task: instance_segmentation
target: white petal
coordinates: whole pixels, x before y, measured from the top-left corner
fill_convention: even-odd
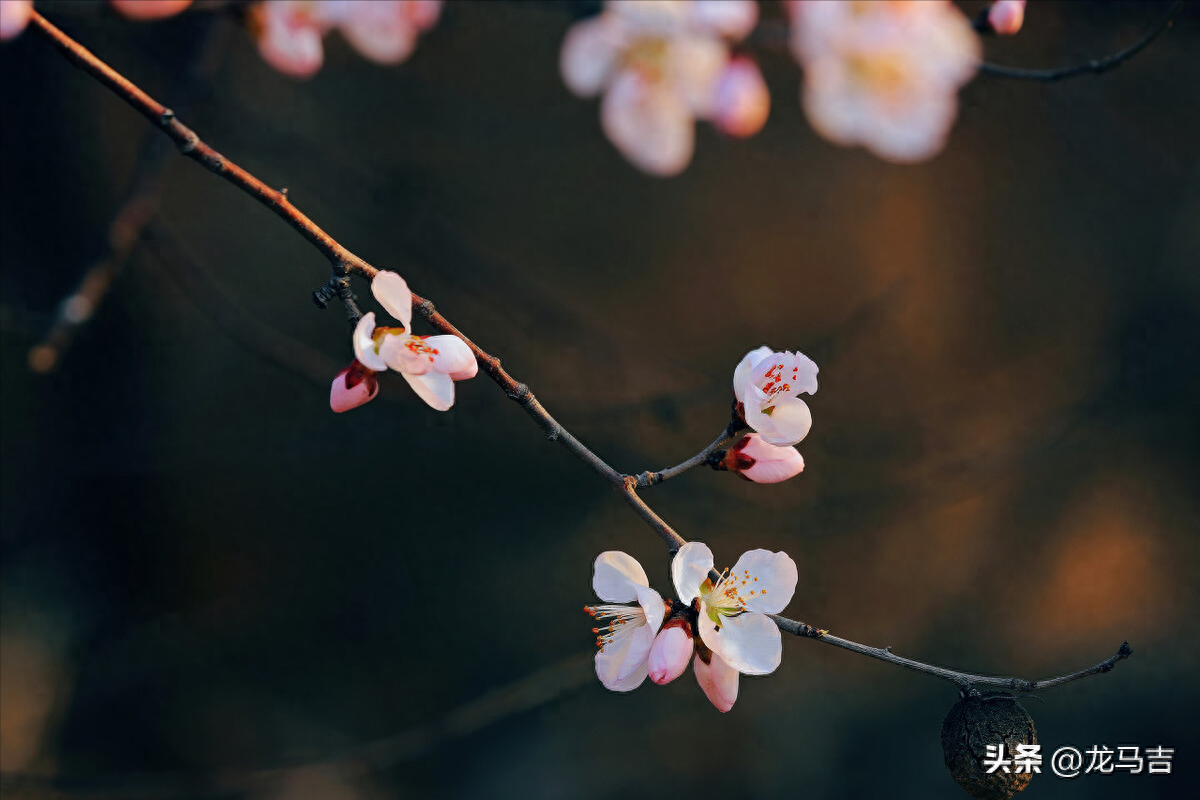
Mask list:
[[[705,664],[700,657],[693,658],[694,670],[698,682],[707,697],[720,712],[728,712],[733,706],[737,698],[739,678],[739,673],[725,662],[714,652],[711,657],[711,664]]]
[[[422,375],[411,375],[407,373],[401,373],[406,380],[418,395],[429,405],[436,410],[446,411],[454,404],[454,383],[450,376],[432,371]]]
[[[701,637],[705,644],[732,667],[745,674],[759,675],[772,673],[780,664],[782,647],[779,629],[771,619],[760,613],[748,612],[733,616],[720,616],[721,624],[718,628],[706,611],[706,607],[702,605],[699,623]]]
[[[797,398],[782,398],[777,400],[770,417],[773,430],[769,433],[760,430],[764,441],[777,446],[788,446],[797,444],[807,436],[812,424],[811,413],[805,403]]]
[[[738,402],[745,403],[745,386],[749,383],[753,369],[759,362],[775,353],[770,347],[762,346],[747,353],[739,363],[735,369],[733,381],[734,394]]]
[[[819,369],[812,359],[800,352],[786,353],[785,374],[790,370],[791,375],[788,381],[792,386],[793,395],[801,393],[816,394],[818,386],[817,377]]]
[[[372,292],[379,303],[395,318],[400,321],[405,330],[409,331],[411,327],[412,307],[412,295],[405,281],[399,274],[389,271],[379,271],[372,281]]]
[[[701,2],[695,2],[690,5],[691,21],[695,27],[712,32],[736,41],[745,38],[756,25],[758,18],[758,6],[754,0],[705,0]]]
[[[670,176],[680,173],[690,161],[694,147],[694,118],[680,93],[662,81],[648,81],[631,69],[618,73],[601,103],[601,120],[603,129],[610,140],[627,159],[644,172],[660,176]]]
[[[433,355],[433,368],[440,372],[448,374],[456,381],[474,377],[478,370],[478,366],[475,356],[467,345],[459,337],[451,335],[438,335],[428,337],[424,340],[426,345],[436,351]]]
[[[613,657],[607,650],[596,653],[595,661],[597,674],[604,686],[613,691],[626,692],[637,688],[647,678],[647,666],[645,660],[630,674],[623,680],[617,680],[616,675],[621,666],[623,661]]]
[[[386,333],[379,347],[379,355],[392,370],[414,376],[423,375],[432,371],[434,367],[433,355],[428,351],[422,339],[404,332],[398,334]]]
[[[368,312],[360,320],[355,329],[352,339],[355,355],[358,361],[368,368],[376,372],[382,372],[387,370],[387,364],[376,350],[373,335],[376,326],[374,312]]]
[[[657,591],[647,586],[635,585],[637,600],[646,618],[646,624],[656,633],[662,625],[665,614],[665,605],[661,596]]]
[[[704,36],[678,37],[668,45],[668,70],[672,81],[682,95],[692,115],[702,118],[709,118],[715,109],[720,79],[729,61],[728,47],[719,40]]]
[[[571,26],[564,40],[560,58],[560,70],[565,84],[576,95],[587,97],[596,95],[609,81],[615,67],[618,56],[625,46],[626,35],[624,26],[610,14],[603,14],[597,17],[579,22]]]
[[[649,586],[646,574],[638,561],[623,551],[606,551],[599,555],[594,564],[593,589],[598,597],[608,603],[628,603],[637,599],[636,586]]]
[[[407,4],[398,0],[341,0],[344,13],[340,25],[340,30],[349,43],[365,57],[378,63],[389,64],[403,62],[412,52],[416,43],[417,30],[409,18]]]
[[[639,673],[646,674],[648,657],[653,645],[657,630],[644,625],[639,627],[625,637],[628,644],[625,648],[624,656],[616,674],[616,682],[620,684],[628,683],[631,678]]]
[[[713,569],[714,562],[712,552],[705,544],[698,542],[688,542],[679,549],[672,561],[671,568],[673,582],[679,599],[687,604],[699,596],[700,585],[709,578],[709,571]]]
[[[738,595],[745,603],[745,607],[751,611],[774,614],[781,613],[793,596],[797,582],[797,568],[793,559],[784,552],[774,552],[764,549],[756,549],[744,553],[732,569],[729,577],[739,581],[746,580],[747,584],[739,589]]]

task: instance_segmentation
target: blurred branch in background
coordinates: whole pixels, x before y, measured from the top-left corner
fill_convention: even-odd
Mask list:
[[[1028,69],[990,63],[985,61],[980,64],[980,72],[995,77],[1042,82],[1055,82],[1087,74],[1099,75],[1112,70],[1139,53],[1169,28],[1184,5],[1184,0],[1174,0],[1158,24],[1139,40],[1125,49],[1106,57],[1091,60],[1085,63],[1061,68],[1039,69]]]
[[[72,343],[103,302],[113,284],[127,264],[144,228],[157,212],[159,188],[172,154],[167,142],[153,131],[148,131],[140,144],[135,168],[124,197],[108,228],[105,253],[85,269],[77,287],[61,303],[48,332],[28,353],[28,364],[33,371],[44,374],[55,370]],[[171,91],[181,107],[189,107],[210,89],[210,80],[219,67],[230,31],[218,15],[210,15]]]

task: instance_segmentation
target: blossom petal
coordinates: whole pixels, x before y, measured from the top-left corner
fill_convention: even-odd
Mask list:
[[[417,31],[409,18],[404,0],[342,0],[340,4],[347,10],[340,24],[340,30],[349,43],[365,57],[378,63],[387,64],[401,63],[410,56],[416,45]]]
[[[745,608],[750,611],[771,614],[781,613],[792,598],[797,584],[797,568],[793,559],[784,552],[774,552],[764,549],[754,549],[743,554],[732,569],[730,577],[739,581],[747,579],[747,585],[739,591],[739,596],[745,603]]]
[[[698,656],[693,659],[695,675],[700,686],[708,698],[721,713],[730,711],[737,699],[739,680],[739,672],[730,666],[714,652],[711,656],[711,664],[707,664]]]
[[[623,685],[640,672],[645,675],[647,671],[647,662],[657,631],[646,624],[635,629],[625,637],[624,655],[616,673],[616,682]],[[639,685],[642,679],[638,679]]]
[[[717,625],[702,605],[699,621],[699,628],[702,640],[712,651],[741,673],[754,675],[769,674],[777,668],[781,660],[782,645],[779,629],[770,618],[760,613],[748,612],[732,616],[719,616],[721,624]]]
[[[407,373],[401,373],[405,379],[422,400],[436,410],[446,411],[454,404],[454,383],[450,376],[442,373],[431,371],[422,375],[411,375]]]
[[[310,15],[305,4],[294,2],[272,2],[261,4],[263,29],[258,41],[259,52],[265,61],[279,71],[296,78],[308,78],[318,72],[323,62],[322,28],[320,22]]]
[[[661,596],[655,589],[645,586],[635,584],[634,588],[637,595],[637,601],[646,618],[646,623],[656,634],[662,625],[666,608]]]
[[[398,334],[390,333],[385,334],[379,348],[379,354],[390,368],[398,372],[414,376],[423,375],[434,370],[434,357],[422,337],[414,337],[406,332]]]
[[[735,369],[733,384],[734,394],[739,403],[745,403],[745,387],[750,383],[752,373],[759,362],[775,353],[770,347],[762,346],[745,355]]]
[[[797,398],[782,398],[777,401],[770,416],[773,428],[772,433],[760,432],[765,442],[778,446],[788,446],[797,444],[807,436],[812,424],[811,413],[806,403]]]
[[[630,660],[631,669],[625,667],[629,653],[635,642],[636,632],[618,642],[606,646],[595,655],[595,663],[597,676],[605,687],[613,691],[626,692],[637,688],[647,676],[646,658]],[[623,669],[626,673],[624,678],[618,678]]]
[[[709,573],[713,568],[714,562],[712,552],[705,544],[698,542],[688,542],[679,549],[671,563],[672,578],[678,598],[686,604],[700,596],[699,590],[702,583],[709,578]]]
[[[686,36],[673,39],[668,50],[668,69],[673,82],[678,89],[692,115],[701,118],[709,118],[714,112],[720,80],[729,61],[728,47],[719,40],[707,37]]]
[[[374,312],[367,312],[359,321],[355,329],[352,339],[355,355],[358,361],[371,370],[377,372],[387,371],[388,365],[376,349],[373,337],[376,326]]]
[[[406,281],[397,273],[390,271],[379,271],[372,281],[371,288],[376,299],[395,319],[399,320],[406,331],[410,331],[412,312],[412,294],[407,285]]]
[[[365,371],[358,365],[353,365],[339,372],[331,384],[330,405],[334,412],[341,413],[360,406],[373,399],[378,393],[379,388],[377,379],[373,372]]]
[[[624,26],[610,15],[602,15],[579,22],[571,26],[564,40],[560,56],[560,69],[564,82],[573,93],[582,97],[590,97],[597,94],[607,85],[616,66],[618,57],[625,45],[626,36]]]
[[[475,356],[463,340],[453,335],[437,335],[428,337],[424,340],[426,344],[435,351],[432,364],[434,369],[450,375],[454,381],[468,379],[475,376],[478,371],[478,366]]]
[[[601,103],[601,124],[608,138],[627,159],[642,171],[659,176],[672,176],[682,171],[691,159],[694,147],[694,118],[682,96],[661,81],[646,81],[636,71],[619,72]]]
[[[758,4],[752,0],[705,0],[689,4],[690,20],[695,28],[712,32],[738,42],[744,38],[753,30],[758,20]]]
[[[635,558],[621,551],[605,551],[598,556],[594,564],[593,589],[598,597],[608,603],[627,603],[638,599],[636,586],[648,587],[648,579],[644,570]]]
[[[751,59],[743,56],[732,59],[723,72],[717,86],[712,117],[713,124],[726,135],[743,138],[755,135],[765,124],[770,112],[770,93],[758,65]]]

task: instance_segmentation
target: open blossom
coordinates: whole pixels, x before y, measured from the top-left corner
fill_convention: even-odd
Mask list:
[[[709,574],[715,564],[710,549],[700,542],[689,542],[679,549],[672,563],[672,576],[677,594],[684,604],[699,600],[698,629],[701,641],[709,653],[699,648],[694,666],[698,682],[718,708],[727,711],[737,697],[737,674],[763,675],[773,672],[780,664],[782,648],[780,633],[774,622],[766,615],[780,613],[790,601],[797,583],[797,569],[794,561],[785,553],[758,549],[745,552],[732,569],[725,572],[715,586]]]
[[[1020,31],[1023,24],[1026,0],[996,0],[988,10],[987,17],[988,23],[994,32],[1001,35],[1013,35]]]
[[[648,586],[647,576],[636,559],[621,551],[606,551],[597,558],[594,565],[593,586],[595,592],[605,604],[585,607],[585,611],[599,621],[607,621],[604,625],[593,629],[599,649],[595,657],[596,674],[607,689],[624,692],[637,688],[648,676],[647,662],[657,632],[662,624],[666,608],[662,597]]]
[[[365,57],[378,63],[393,64],[406,60],[414,50],[418,35],[432,27],[440,14],[442,0],[267,0],[260,4],[257,18],[259,49],[264,59],[279,71],[297,78],[308,78],[319,70],[323,62],[323,36],[335,28]]]
[[[377,391],[374,374],[391,369],[400,373],[420,397],[436,410],[448,410],[454,403],[454,382],[475,377],[479,366],[469,347],[459,338],[453,335],[419,336],[411,334],[412,295],[404,279],[395,272],[379,271],[372,281],[372,292],[381,305],[401,323],[400,327],[377,327],[374,312],[364,314],[352,335],[356,361],[336,376],[331,391],[331,407],[336,411],[348,410],[372,399]]]
[[[141,20],[152,20],[166,18],[182,12],[191,4],[193,0],[109,0],[113,9],[127,18]]]
[[[733,390],[747,424],[757,432],[765,443],[781,447],[793,446],[806,436],[811,426],[811,414],[806,404],[796,396],[801,393],[814,394],[817,390],[817,365],[802,353],[778,352],[764,346],[747,354],[734,371]]]
[[[980,41],[964,14],[948,0],[888,0],[879,2],[815,0],[792,0],[788,5],[792,18],[791,49],[805,70],[802,103],[809,121],[822,136],[844,146],[864,146],[882,158],[901,163],[922,161],[940,152],[957,111],[957,89],[973,76],[981,57]]]
[[[560,65],[565,84],[576,94],[587,98],[602,93],[601,120],[603,131],[622,154],[638,168],[655,175],[668,176],[681,172],[691,160],[694,148],[694,120],[706,118],[731,135],[746,136],[756,132],[765,121],[770,101],[756,63],[746,58],[730,60],[729,41],[741,41],[757,23],[757,5],[751,0],[609,0],[600,15],[573,25],[563,43]]]
[[[20,33],[27,25],[33,10],[32,0],[0,0],[0,40],[6,40],[14,37]]]
[[[779,447],[765,442],[759,434],[752,433],[745,436],[727,451],[722,463],[725,469],[734,472],[744,479],[759,483],[775,483],[784,481],[799,474],[804,468],[804,460],[800,453],[792,446]]]

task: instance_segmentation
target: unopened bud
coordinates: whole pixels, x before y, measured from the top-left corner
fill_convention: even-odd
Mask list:
[[[997,0],[988,10],[987,19],[989,25],[996,34],[1003,35],[1010,35],[1015,34],[1022,28],[1026,2],[1025,0]]]
[[[745,436],[727,452],[720,463],[724,468],[737,474],[747,480],[762,483],[774,483],[786,480],[800,473],[804,468],[804,460],[800,453],[792,446],[783,447],[772,445],[766,442],[755,432]]]
[[[332,382],[330,398],[330,405],[333,411],[341,413],[365,404],[377,395],[379,387],[375,372],[365,367],[355,359],[350,366],[340,371]]]
[[[694,651],[694,645],[690,622],[678,617],[667,622],[655,638],[648,658],[647,667],[650,679],[660,685],[671,682],[684,672]]]

